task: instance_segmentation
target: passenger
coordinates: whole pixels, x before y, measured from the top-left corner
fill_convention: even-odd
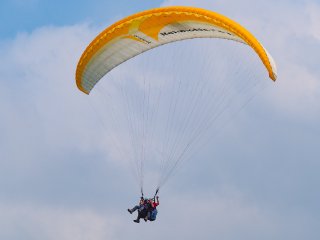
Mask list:
[[[141,196],[139,203],[139,205],[137,205],[131,209],[128,209],[128,212],[131,214],[137,210],[138,210],[138,214],[137,219],[133,220],[134,222],[138,223],[140,222],[140,218],[145,218],[147,215],[147,205],[146,207],[147,201],[142,197]]]
[[[149,201],[150,207],[147,212],[147,217],[146,215],[145,221],[150,220],[148,221],[152,221],[156,220],[156,217],[158,212],[156,207],[159,205],[159,198],[157,195],[156,200],[157,200],[155,203],[154,199],[152,200],[151,198]]]

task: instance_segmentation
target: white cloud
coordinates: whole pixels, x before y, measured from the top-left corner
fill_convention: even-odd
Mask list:
[[[241,195],[235,191],[230,189],[222,194],[205,194],[199,199],[189,196],[181,196],[170,200],[173,205],[178,205],[177,214],[173,216],[175,221],[179,221],[181,225],[177,226],[178,230],[177,232],[181,232],[185,229],[189,229],[188,233],[184,236],[184,239],[193,239],[197,236],[203,239],[218,238],[222,236],[226,239],[234,239],[237,234],[241,233],[241,238],[251,239],[255,236],[272,234],[275,227],[273,221],[272,216],[252,203],[248,204],[247,199],[242,199]],[[228,230],[233,229],[233,231]]]
[[[311,35],[319,40],[320,40],[320,5],[315,3],[311,3],[307,5],[306,10],[309,15],[310,24],[306,26],[307,30],[308,28],[310,29],[310,33]]]
[[[93,129],[93,124],[87,112],[91,110],[86,101],[76,89],[74,75],[76,63],[81,52],[87,42],[95,33],[86,26],[79,26],[60,28],[49,27],[40,29],[30,34],[21,34],[11,43],[7,44],[1,59],[0,76],[1,105],[6,110],[1,120],[2,126],[6,126],[1,138],[6,138],[2,146],[5,152],[10,152],[10,158],[32,160],[35,154],[73,147],[83,150],[89,148],[87,138],[94,138],[94,134],[88,137],[88,133],[80,128]],[[18,146],[21,151],[15,151]]]
[[[17,205],[11,204],[5,205],[1,204],[0,207],[1,213],[0,222],[2,227],[0,233],[0,237],[3,239],[32,239],[36,240],[45,239],[52,240],[56,239],[67,240],[71,239],[86,240],[96,239],[97,240],[102,240],[114,239],[115,227],[118,223],[117,218],[101,214],[88,210],[83,209],[79,210],[72,210],[39,206],[25,205]]]

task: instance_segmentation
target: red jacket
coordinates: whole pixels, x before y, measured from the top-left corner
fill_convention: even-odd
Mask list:
[[[153,202],[152,200],[151,204],[152,208],[156,208],[159,204],[159,202]]]

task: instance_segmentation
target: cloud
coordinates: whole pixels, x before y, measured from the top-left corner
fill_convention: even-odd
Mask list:
[[[89,210],[74,210],[55,208],[50,208],[41,206],[23,205],[17,205],[11,204],[5,205],[1,204],[0,208],[2,213],[0,219],[1,226],[0,237],[4,239],[20,239],[22,238],[27,240],[36,239],[59,239],[64,240],[71,239],[87,240],[91,239],[102,240],[114,239],[114,230],[117,225],[117,218],[103,215]]]
[[[320,8],[319,4],[315,3],[316,2],[311,2],[306,6],[306,10],[309,16],[310,25],[309,26],[307,29],[309,28],[310,32],[311,35],[319,40],[320,40],[320,28],[319,24],[320,20]]]
[[[15,138],[14,141],[20,141],[26,144],[36,144],[27,140],[28,137],[37,142],[41,142],[48,141],[49,146],[51,141],[56,141],[65,131],[71,134],[64,134],[71,139],[59,139],[62,147],[66,142],[73,143],[75,138],[82,139],[78,135],[78,131],[72,127],[83,119],[79,113],[75,116],[73,108],[78,106],[75,104],[77,93],[74,89],[74,66],[78,57],[77,52],[84,45],[82,41],[93,35],[87,29],[87,32],[82,31],[82,27],[78,26],[71,28],[62,28],[58,29],[52,27],[39,29],[30,35],[26,34],[21,34],[10,44],[6,47],[4,55],[1,60],[1,89],[7,94],[3,98],[7,96],[11,99],[3,99],[2,102],[8,111],[4,119],[8,126],[7,131],[11,131],[11,136]],[[64,126],[65,120],[60,117],[63,116],[71,121],[74,120],[74,125]],[[12,115],[16,115],[15,121],[11,120]],[[42,137],[37,135],[39,132],[43,133]],[[71,100],[66,104],[65,98]]]

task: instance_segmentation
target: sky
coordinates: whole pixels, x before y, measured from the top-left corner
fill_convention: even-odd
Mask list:
[[[320,71],[318,65],[320,53],[320,0],[278,0],[262,1],[246,0],[242,1],[228,0],[206,1],[202,0],[132,1],[104,1],[100,0],[84,1],[2,0],[0,12],[0,122],[0,238],[9,240],[26,239],[40,240],[62,239],[96,240],[123,239],[196,239],[306,239],[315,240],[320,238],[320,189],[320,146]],[[181,5],[201,7],[221,13],[240,23],[253,33],[271,53],[278,66],[278,80],[264,90],[227,124],[217,138],[212,139],[198,154],[196,158],[183,165],[160,192],[159,214],[156,222],[135,224],[126,209],[136,204],[139,194],[130,170],[124,161],[115,161],[110,153],[114,149],[107,148],[105,134],[85,95],[76,88],[74,76],[78,60],[85,48],[96,35],[110,24],[130,14],[151,8],[171,5]]]

